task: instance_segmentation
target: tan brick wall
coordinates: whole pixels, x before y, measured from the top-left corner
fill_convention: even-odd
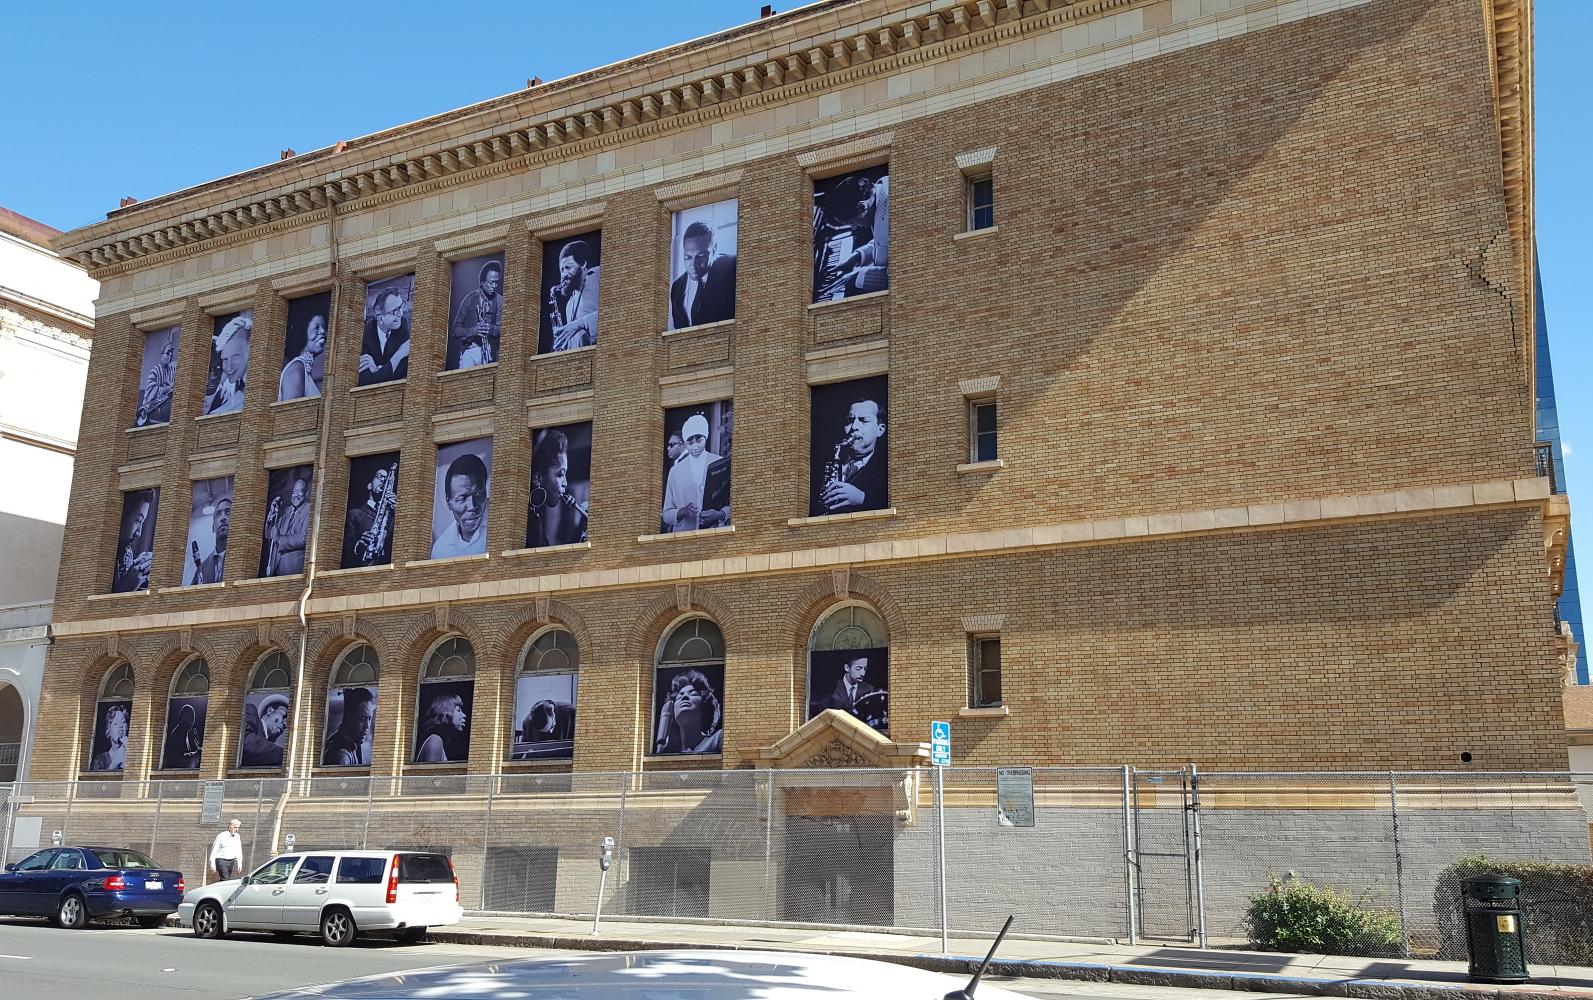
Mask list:
[[[508,220],[503,357],[494,372],[439,380],[447,311],[447,263],[428,238],[382,251],[417,272],[410,380],[354,394],[364,279],[345,265],[329,381],[333,403],[321,487],[320,566],[336,566],[348,472],[344,433],[357,424],[402,419],[403,458],[394,569],[318,580],[317,599],[853,543],[1531,476],[1530,393],[1511,329],[1508,279],[1489,263],[1509,241],[1485,35],[1477,5],[1457,0],[1384,0],[905,122],[892,129],[892,292],[886,297],[808,310],[811,182],[791,154],[755,160],[741,169],[738,316],[731,331],[664,340],[669,216],[650,187],[605,194],[602,336],[594,353],[534,359],[540,251],[534,214]],[[1302,766],[1448,766],[1468,747],[1477,766],[1564,766],[1537,516],[1525,512],[991,557],[976,597],[1023,625],[1007,647],[1017,706],[1009,720],[965,726],[969,759]],[[297,581],[234,586],[254,572],[265,505],[264,445],[289,421],[274,400],[284,307],[268,281],[244,284],[258,321],[244,413],[195,423],[211,327],[197,297],[188,298],[172,427],[128,436],[140,340],[125,312],[100,319],[89,384],[113,388],[87,402],[56,613],[63,622],[223,608],[296,600]],[[806,509],[808,350],[875,338],[889,339],[893,519],[789,527]],[[236,438],[238,473],[228,588],[104,599],[119,509],[116,472],[135,447],[163,459],[155,587],[178,582],[193,454]],[[734,533],[642,544],[657,525],[663,376],[733,364],[736,407]],[[673,589],[558,595],[586,624],[578,768],[633,767],[646,743],[649,675],[637,666],[669,616],[636,617]],[[595,392],[592,549],[502,557],[522,544],[529,482],[526,400],[584,384]],[[962,698],[962,637],[950,630],[970,601],[968,560],[866,570],[900,610],[897,725],[914,734]],[[791,671],[792,637],[770,627],[811,580],[782,575],[697,588],[721,603],[736,702],[726,749],[770,744],[799,722],[799,684],[763,685]],[[428,553],[435,414],[476,405],[489,381],[496,442],[489,560],[407,568]],[[406,760],[415,664],[435,631],[416,611],[357,619],[384,655],[379,775]],[[53,650],[38,776],[70,772],[105,641],[85,639]],[[959,476],[967,432],[959,380],[1000,376],[1002,471]],[[957,154],[995,145],[996,232],[965,240]],[[254,621],[235,629],[119,637],[126,649],[160,648],[164,681],[202,632],[230,663],[261,648]],[[451,621],[475,620],[499,664],[519,651],[493,645],[527,605],[450,608]],[[210,747],[232,738],[238,712],[218,665]],[[413,201],[342,222],[348,234],[420,217]],[[1486,697],[1498,730],[1477,731],[1461,706]],[[314,624],[316,650],[343,626],[324,617]],[[312,238],[300,233],[257,248],[261,257]],[[763,111],[749,134],[790,124]],[[223,255],[232,267],[252,259],[245,247]]]

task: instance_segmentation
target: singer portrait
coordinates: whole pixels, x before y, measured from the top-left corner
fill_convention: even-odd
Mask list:
[[[123,593],[148,590],[151,571],[156,518],[158,513],[159,488],[123,492],[123,508],[110,593]]]
[[[878,166],[815,182],[813,228],[814,278],[813,302],[845,298],[888,289],[889,185],[888,167]]]
[[[279,377],[278,402],[321,395],[326,361],[325,354],[328,334],[327,317],[330,313],[330,293],[324,292],[288,301],[286,335],[284,341],[284,361]]]
[[[444,369],[450,371],[493,363],[498,357],[503,305],[502,293],[504,269],[502,253],[455,262],[452,267],[452,317]]]
[[[436,490],[434,495],[433,534],[430,558],[441,559],[486,552],[492,439],[488,437],[442,446],[438,448]]]
[[[729,200],[674,213],[673,224],[676,252],[672,266],[673,278],[669,291],[670,309],[670,330],[734,319],[735,313],[736,277],[737,200]]]
[[[594,345],[598,335],[598,326],[601,232],[596,231],[571,238],[544,242],[542,280],[544,292],[539,338],[538,353],[545,354]]]
[[[271,470],[268,480],[268,501],[259,572],[261,578],[293,575],[303,572],[311,507],[312,465]]]
[[[350,475],[341,563],[342,568],[389,564],[391,560],[391,549],[396,509],[396,483],[399,456],[397,452],[353,458],[350,462]]]
[[[591,426],[590,422],[540,430],[536,433],[532,455],[532,479],[528,512],[526,548],[536,548],[588,541],[588,503],[590,474]]]
[[[252,309],[247,309],[235,314],[214,318],[217,330],[213,338],[209,377],[203,411],[206,415],[238,411],[242,408],[252,332]]]
[[[810,516],[889,508],[888,478],[886,378],[880,377],[812,387],[810,468]]]
[[[146,333],[142,366],[145,376],[140,391],[139,401],[135,417],[135,426],[141,427],[169,422],[174,387],[176,355],[180,336],[180,327],[175,326],[165,329]]]
[[[369,283],[359,361],[358,385],[363,386],[383,383],[407,378],[410,343],[410,312],[414,280],[413,273]]]
[[[185,584],[190,585],[219,583],[223,581],[230,526],[230,519],[234,481],[232,476],[194,482],[188,541],[188,563],[184,576]]]

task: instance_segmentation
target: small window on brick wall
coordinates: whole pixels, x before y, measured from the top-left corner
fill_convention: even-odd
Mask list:
[[[997,434],[997,403],[994,397],[968,399],[969,423],[970,463],[994,462],[999,456]]]
[[[994,227],[994,197],[993,180],[991,174],[987,173],[966,176],[967,228],[969,232],[987,229]]]
[[[1002,705],[1001,644],[999,636],[991,635],[976,635],[969,638],[969,707],[976,708],[998,707]]]

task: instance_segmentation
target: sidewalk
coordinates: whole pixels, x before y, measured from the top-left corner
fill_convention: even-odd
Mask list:
[[[1365,1000],[1515,1000],[1593,998],[1593,968],[1532,965],[1532,982],[1521,986],[1469,983],[1464,962],[1360,958],[1148,946],[1022,940],[1009,937],[998,953],[991,973],[1004,976],[1359,998]],[[600,935],[592,936],[590,920],[468,915],[460,925],[432,932],[433,939],[465,944],[610,951],[669,948],[698,949],[786,950],[866,957],[942,972],[968,972],[986,954],[997,927],[987,937],[952,936],[948,956],[940,953],[939,938],[865,931],[603,920]]]

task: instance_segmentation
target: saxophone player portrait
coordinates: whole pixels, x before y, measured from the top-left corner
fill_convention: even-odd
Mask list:
[[[594,345],[597,339],[600,289],[601,231],[595,231],[561,240],[544,242],[541,285],[544,290],[538,346],[539,355]]]
[[[341,564],[342,569],[387,564],[392,561],[391,551],[396,512],[396,488],[398,468],[398,452],[351,458],[349,489]]]
[[[889,508],[888,488],[887,419],[887,385],[884,376],[812,387],[810,470],[810,517]]]

